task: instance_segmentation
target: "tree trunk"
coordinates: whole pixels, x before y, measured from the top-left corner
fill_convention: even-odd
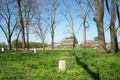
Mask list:
[[[25,9],[25,14],[26,20],[25,18],[26,24],[25,28],[26,26],[26,30],[27,42],[27,48],[29,51],[29,27],[28,23],[29,19],[29,13],[27,13],[26,7]],[[27,17],[28,17],[28,18],[27,19]]]
[[[29,35],[27,30],[27,47],[29,51]]]
[[[97,23],[97,27],[99,39],[99,44],[100,48],[99,46],[100,50],[99,48],[99,54],[106,54],[107,52],[105,42],[104,31],[103,26],[103,22],[101,21],[97,21],[100,23]]]
[[[8,19],[8,25],[7,23],[8,27],[8,38],[9,50],[12,50],[11,44],[11,40],[10,27],[10,15]]]
[[[53,51],[54,49],[54,45],[53,47],[54,43],[54,36],[53,27],[51,33],[52,42],[51,45]]]
[[[10,37],[8,42],[9,46],[9,50],[12,50],[11,41],[11,37]]]
[[[21,30],[20,28],[20,30],[17,37],[16,42],[16,49],[17,51],[17,46],[18,40]]]
[[[73,50],[75,46],[75,36],[73,31]]]
[[[118,43],[116,32],[117,33],[116,29],[114,29],[115,31],[114,30],[115,34],[115,40],[116,50],[116,54],[119,50]],[[114,28],[115,28],[115,27],[114,26]]]
[[[86,49],[86,29],[85,25],[85,21],[84,19],[84,24],[83,25],[84,29],[84,33],[83,42],[83,49]]]
[[[52,45],[51,46],[53,51],[54,49],[54,36],[52,36]]]
[[[119,1],[115,0],[117,12],[118,21],[119,23],[119,27],[118,26],[115,32],[117,33],[118,27],[119,29],[120,27],[120,20],[119,7],[118,2]],[[117,35],[115,33],[116,36],[115,36],[117,48],[117,51],[119,51],[118,41],[117,40]]]
[[[45,50],[45,45],[44,40],[43,42],[42,40],[43,50]]]
[[[17,51],[17,47],[18,39],[16,39],[16,49]]]
[[[96,18],[94,20],[96,21],[97,25],[98,34],[99,40],[99,54],[106,54],[107,52],[105,42],[104,31],[103,24],[104,10],[104,0],[101,0],[101,5],[99,4],[99,0],[94,0],[95,8],[96,14]]]
[[[115,11],[114,6],[114,2],[115,1],[111,0],[111,24],[110,28],[111,38],[111,52],[116,53],[118,52],[118,47],[117,38],[116,31],[115,24],[114,11]]]
[[[20,20],[20,24],[22,33],[22,43],[23,49],[23,53],[26,53],[25,48],[26,47],[25,40],[24,30],[23,21],[21,9],[20,0],[17,0],[18,7]]]

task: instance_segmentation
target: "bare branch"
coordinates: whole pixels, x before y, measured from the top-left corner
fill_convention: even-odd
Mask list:
[[[0,13],[0,14],[2,17],[2,19],[3,17],[6,23],[7,24],[8,24],[7,20],[4,15]]]
[[[120,18],[119,7],[118,2],[119,1],[115,0],[117,10],[117,14],[119,25],[116,30],[117,31],[120,27]]]
[[[108,4],[108,0],[104,0],[106,1],[106,5],[108,13],[111,14],[110,11]],[[110,16],[111,16],[111,15],[110,14]]]
[[[90,3],[89,0],[87,0],[89,6],[94,14],[95,16],[96,14],[93,8],[92,9],[93,4],[92,6],[92,0],[91,1]]]
[[[16,23],[14,25],[11,33],[10,36],[12,36],[14,31],[15,30],[17,25],[20,21],[16,21]]]
[[[76,35],[78,33],[80,29],[83,24],[84,23],[82,23],[79,28],[76,32]]]
[[[0,6],[1,10],[8,19],[8,16],[6,12],[5,13],[6,10],[1,7],[3,6]],[[2,14],[1,12],[0,16]]]
[[[7,42],[9,40],[7,34],[1,25],[0,26],[0,27],[4,33],[7,39]]]
[[[66,15],[61,12],[62,14],[68,22],[70,27],[73,28],[70,26],[72,26],[70,21],[67,17]]]

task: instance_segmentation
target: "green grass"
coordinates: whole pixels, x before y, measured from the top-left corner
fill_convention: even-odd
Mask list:
[[[98,50],[90,49],[84,50],[80,48],[75,48],[75,50],[53,50],[55,51],[49,50],[45,51],[41,50],[37,51],[37,52],[35,55],[33,51],[29,51],[27,54],[23,54],[22,51],[8,51],[0,52],[0,80],[120,80],[120,52],[116,54],[111,53],[107,55],[98,55]],[[67,66],[65,71],[60,71],[58,68],[58,64],[59,60],[66,60],[66,66]],[[109,52],[109,49],[108,50]]]

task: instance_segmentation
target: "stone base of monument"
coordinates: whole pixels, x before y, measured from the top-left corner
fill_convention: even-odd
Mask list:
[[[66,70],[66,61],[64,60],[60,60],[59,63],[59,70]]]

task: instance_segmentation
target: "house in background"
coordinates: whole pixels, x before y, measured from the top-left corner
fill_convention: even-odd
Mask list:
[[[64,39],[60,41],[60,46],[63,47],[73,47],[73,39]]]
[[[60,44],[55,44],[52,46],[56,47],[60,47]]]
[[[91,40],[87,40],[89,41],[86,41],[86,45],[89,46],[90,45],[94,45],[95,43],[95,42]]]

